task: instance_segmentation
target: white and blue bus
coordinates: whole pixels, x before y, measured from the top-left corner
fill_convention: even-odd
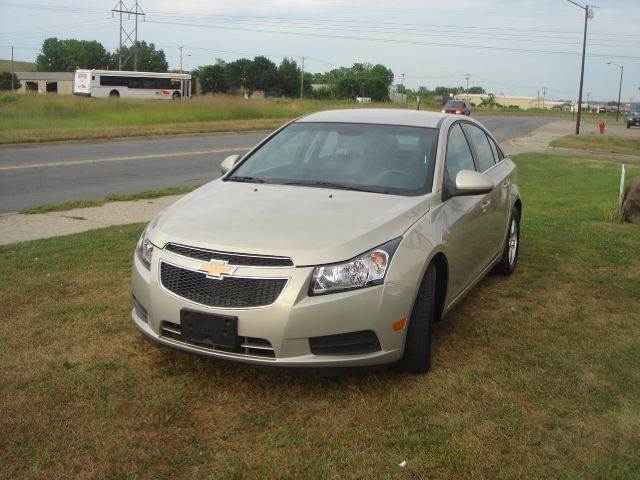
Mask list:
[[[102,98],[165,99],[171,99],[175,100],[192,98],[192,76],[188,74],[126,71],[92,70],[78,69],[75,73],[73,88],[74,95]]]

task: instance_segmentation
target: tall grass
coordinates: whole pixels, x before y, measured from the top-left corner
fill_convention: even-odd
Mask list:
[[[269,119],[284,119],[293,118],[314,111],[330,108],[339,108],[347,105],[354,106],[343,102],[327,102],[288,100],[247,100],[224,97],[198,97],[183,101],[161,101],[118,99],[98,99],[78,97],[46,96],[21,96],[17,102],[0,106],[0,131],[25,128],[31,129],[50,128],[60,129],[132,125],[144,125],[191,122],[212,122],[230,120]]]
[[[373,106],[398,107],[393,104],[359,105],[349,102],[314,101],[310,100],[247,100],[225,97],[198,97],[183,101],[165,101],[114,99],[98,99],[68,96],[19,96],[16,102],[0,102],[0,144],[60,140],[110,138],[124,136],[155,135],[260,129],[272,129],[286,121],[311,112],[334,108],[365,108]]]

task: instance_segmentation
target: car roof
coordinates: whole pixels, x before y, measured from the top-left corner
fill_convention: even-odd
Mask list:
[[[437,128],[439,124],[447,115],[437,112],[429,112],[404,109],[374,109],[363,108],[359,109],[331,110],[313,113],[295,120],[296,123],[326,122],[375,124],[392,125],[413,126],[418,127]]]

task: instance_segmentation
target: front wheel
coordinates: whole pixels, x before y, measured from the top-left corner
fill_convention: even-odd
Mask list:
[[[408,373],[426,373],[431,367],[432,334],[434,314],[436,275],[436,269],[434,265],[430,264],[423,279],[411,314],[405,341],[403,356],[399,364],[401,370]]]
[[[520,242],[519,243],[520,233],[519,229],[520,217],[520,212],[514,207],[509,223],[509,227],[501,259],[494,269],[493,272],[499,275],[510,276],[515,270],[518,258]]]
[[[175,100],[179,100],[181,97],[179,92],[174,92],[172,96],[172,99]]]

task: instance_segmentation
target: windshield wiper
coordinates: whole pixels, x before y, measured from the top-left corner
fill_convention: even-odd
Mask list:
[[[250,183],[260,183],[258,184],[269,183],[266,180],[255,177],[249,176],[233,176],[229,178],[226,180],[232,181]]]
[[[351,185],[337,183],[325,181],[290,181],[288,182],[283,182],[284,185],[301,186],[307,186],[338,189],[356,191],[374,193],[378,192],[375,190],[365,188]]]

